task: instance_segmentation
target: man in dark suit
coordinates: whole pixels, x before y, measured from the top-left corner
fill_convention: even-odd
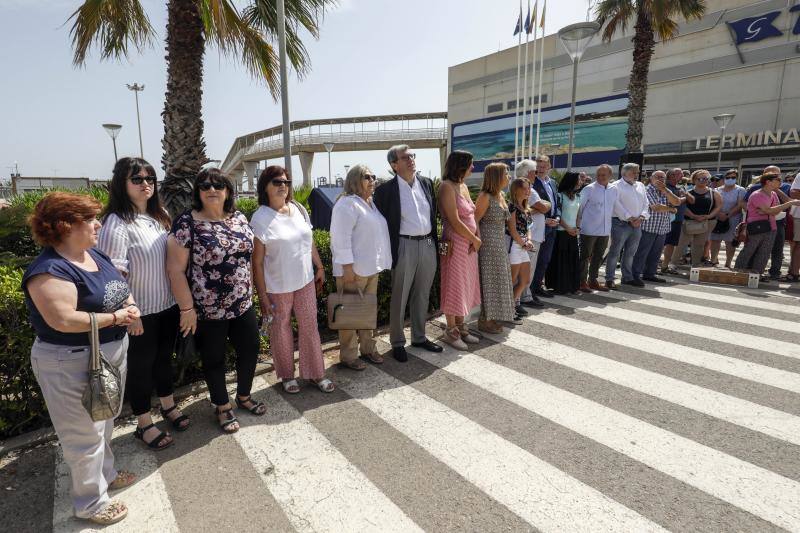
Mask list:
[[[407,145],[399,145],[391,148],[386,157],[395,174],[394,178],[378,187],[374,194],[375,205],[387,221],[392,253],[392,292],[390,306],[390,339],[395,359],[402,362],[408,361],[405,346],[404,322],[406,306],[410,304],[410,310],[412,345],[434,352],[442,352],[442,347],[428,340],[425,335],[425,325],[428,311],[430,291],[437,268],[436,206],[433,185],[430,179],[417,174],[414,154]]]
[[[549,213],[545,214],[545,239],[540,248],[530,289],[534,296],[552,298],[552,294],[544,289],[543,280],[551,258],[556,238],[556,230],[560,220],[561,207],[558,201],[557,183],[549,175],[551,168],[549,157],[545,155],[539,155],[536,159],[536,175],[531,184],[542,200],[549,201],[551,205]]]

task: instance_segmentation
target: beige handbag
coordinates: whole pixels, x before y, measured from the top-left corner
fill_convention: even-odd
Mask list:
[[[119,412],[122,400],[121,377],[119,369],[108,361],[100,350],[99,333],[95,313],[89,313],[91,326],[90,335],[90,343],[89,380],[82,397],[82,404],[93,421],[97,422],[115,418]]]
[[[364,294],[360,288],[358,294],[344,293],[342,287],[334,293],[329,293],[327,301],[328,327],[332,330],[375,330],[377,323],[377,294]]]

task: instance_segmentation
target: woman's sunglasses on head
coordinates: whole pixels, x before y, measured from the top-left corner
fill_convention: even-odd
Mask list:
[[[145,181],[151,185],[155,184],[156,180],[156,176],[134,176],[129,178],[132,184],[137,185],[141,185]]]
[[[224,183],[208,181],[205,181],[199,184],[198,183],[198,188],[202,191],[209,191],[213,187],[215,190],[220,191],[226,188]]]

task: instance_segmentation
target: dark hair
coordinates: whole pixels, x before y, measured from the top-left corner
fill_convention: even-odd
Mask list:
[[[446,161],[442,178],[444,180],[452,181],[458,183],[462,183],[465,176],[473,160],[473,156],[470,152],[459,150],[455,150],[451,152]]]
[[[769,174],[764,174],[760,176],[760,183],[762,187],[766,185],[767,181],[769,181],[775,179],[781,180],[779,179],[781,178],[779,174],[771,173],[767,173]]]
[[[570,199],[573,199],[575,195],[575,188],[579,181],[579,174],[576,172],[566,172],[562,177],[558,185],[558,192],[566,194]]]
[[[283,166],[276,165],[272,165],[265,168],[261,173],[257,182],[256,190],[257,194],[258,204],[269,207],[269,196],[267,190],[269,183],[275,179],[283,176],[291,182],[292,179],[290,175]],[[290,183],[288,190],[286,201],[287,203],[293,201],[292,187]]]
[[[33,237],[38,244],[51,247],[60,244],[72,229],[73,225],[83,222],[87,222],[95,218],[102,208],[100,203],[89,195],[64,192],[52,192],[45,195],[36,205],[28,221],[31,227]]]
[[[192,208],[198,211],[203,210],[203,205],[200,196],[200,192],[199,185],[205,181],[209,181],[213,183],[221,183],[225,185],[225,189],[227,193],[223,206],[223,211],[227,214],[235,213],[235,193],[233,183],[229,177],[224,172],[217,168],[209,168],[200,171],[195,178],[193,183],[192,200]]]
[[[136,216],[136,209],[127,192],[127,184],[128,178],[136,176],[144,169],[149,176],[157,177],[155,170],[145,159],[130,157],[123,157],[115,164],[109,186],[109,197],[108,204],[102,213],[103,220],[110,214],[115,214],[127,223],[133,222]],[[161,224],[165,229],[169,230],[171,221],[161,202],[158,192],[158,187],[154,183],[153,188],[153,194],[147,202],[146,213]]]

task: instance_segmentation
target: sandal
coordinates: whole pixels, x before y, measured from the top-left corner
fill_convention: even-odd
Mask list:
[[[181,413],[181,415],[173,419],[167,415],[175,410],[179,407],[175,404],[170,408],[165,410],[162,406],[160,410],[163,419],[170,422],[176,431],[184,431],[189,428],[189,423],[181,424],[185,421],[189,421],[189,417]]]
[[[300,392],[300,388],[298,383],[296,379],[292,379],[290,380],[286,380],[282,381],[283,388],[286,393],[292,394],[296,394]]]
[[[170,446],[174,443],[169,434],[161,431],[158,436],[148,442],[144,440],[144,433],[151,428],[156,427],[155,424],[151,424],[143,428],[137,427],[134,433],[134,437],[140,440],[149,448],[157,451],[162,450]],[[171,438],[166,444],[162,444],[165,438]]]
[[[331,380],[327,378],[323,378],[320,380],[309,380],[313,383],[319,388],[319,390],[325,393],[330,393],[335,390],[335,386]]]
[[[367,366],[365,362],[359,359],[356,359],[351,361],[341,361],[342,365],[352,370],[361,371],[365,370]]]
[[[131,472],[124,470],[120,470],[117,475],[115,479],[108,485],[108,490],[120,490],[129,486],[133,484],[137,479],[136,475]]]
[[[459,324],[458,327],[459,333],[463,341],[468,344],[478,344],[480,341],[480,339],[474,335],[472,335],[467,327],[463,324]]]
[[[364,357],[372,363],[375,364],[381,364],[384,362],[384,358],[376,351],[373,352],[369,354],[362,354],[362,357]]]
[[[229,408],[224,410],[220,410],[218,406],[213,410],[217,416],[224,415],[226,419],[224,422],[220,422],[220,426],[223,432],[228,433],[234,433],[238,431],[239,427],[232,429],[228,429],[234,424],[238,424],[238,420],[233,413],[233,409]]]
[[[254,401],[251,396],[249,396],[242,400],[238,396],[234,399],[238,408],[248,410],[252,414],[257,416],[261,416],[265,414],[267,409],[265,403],[258,401]],[[248,407],[244,404],[248,403],[248,402],[252,404],[252,407]]]
[[[125,504],[119,501],[113,500],[105,507],[86,519],[100,525],[109,525],[119,522],[127,516],[128,510]]]

